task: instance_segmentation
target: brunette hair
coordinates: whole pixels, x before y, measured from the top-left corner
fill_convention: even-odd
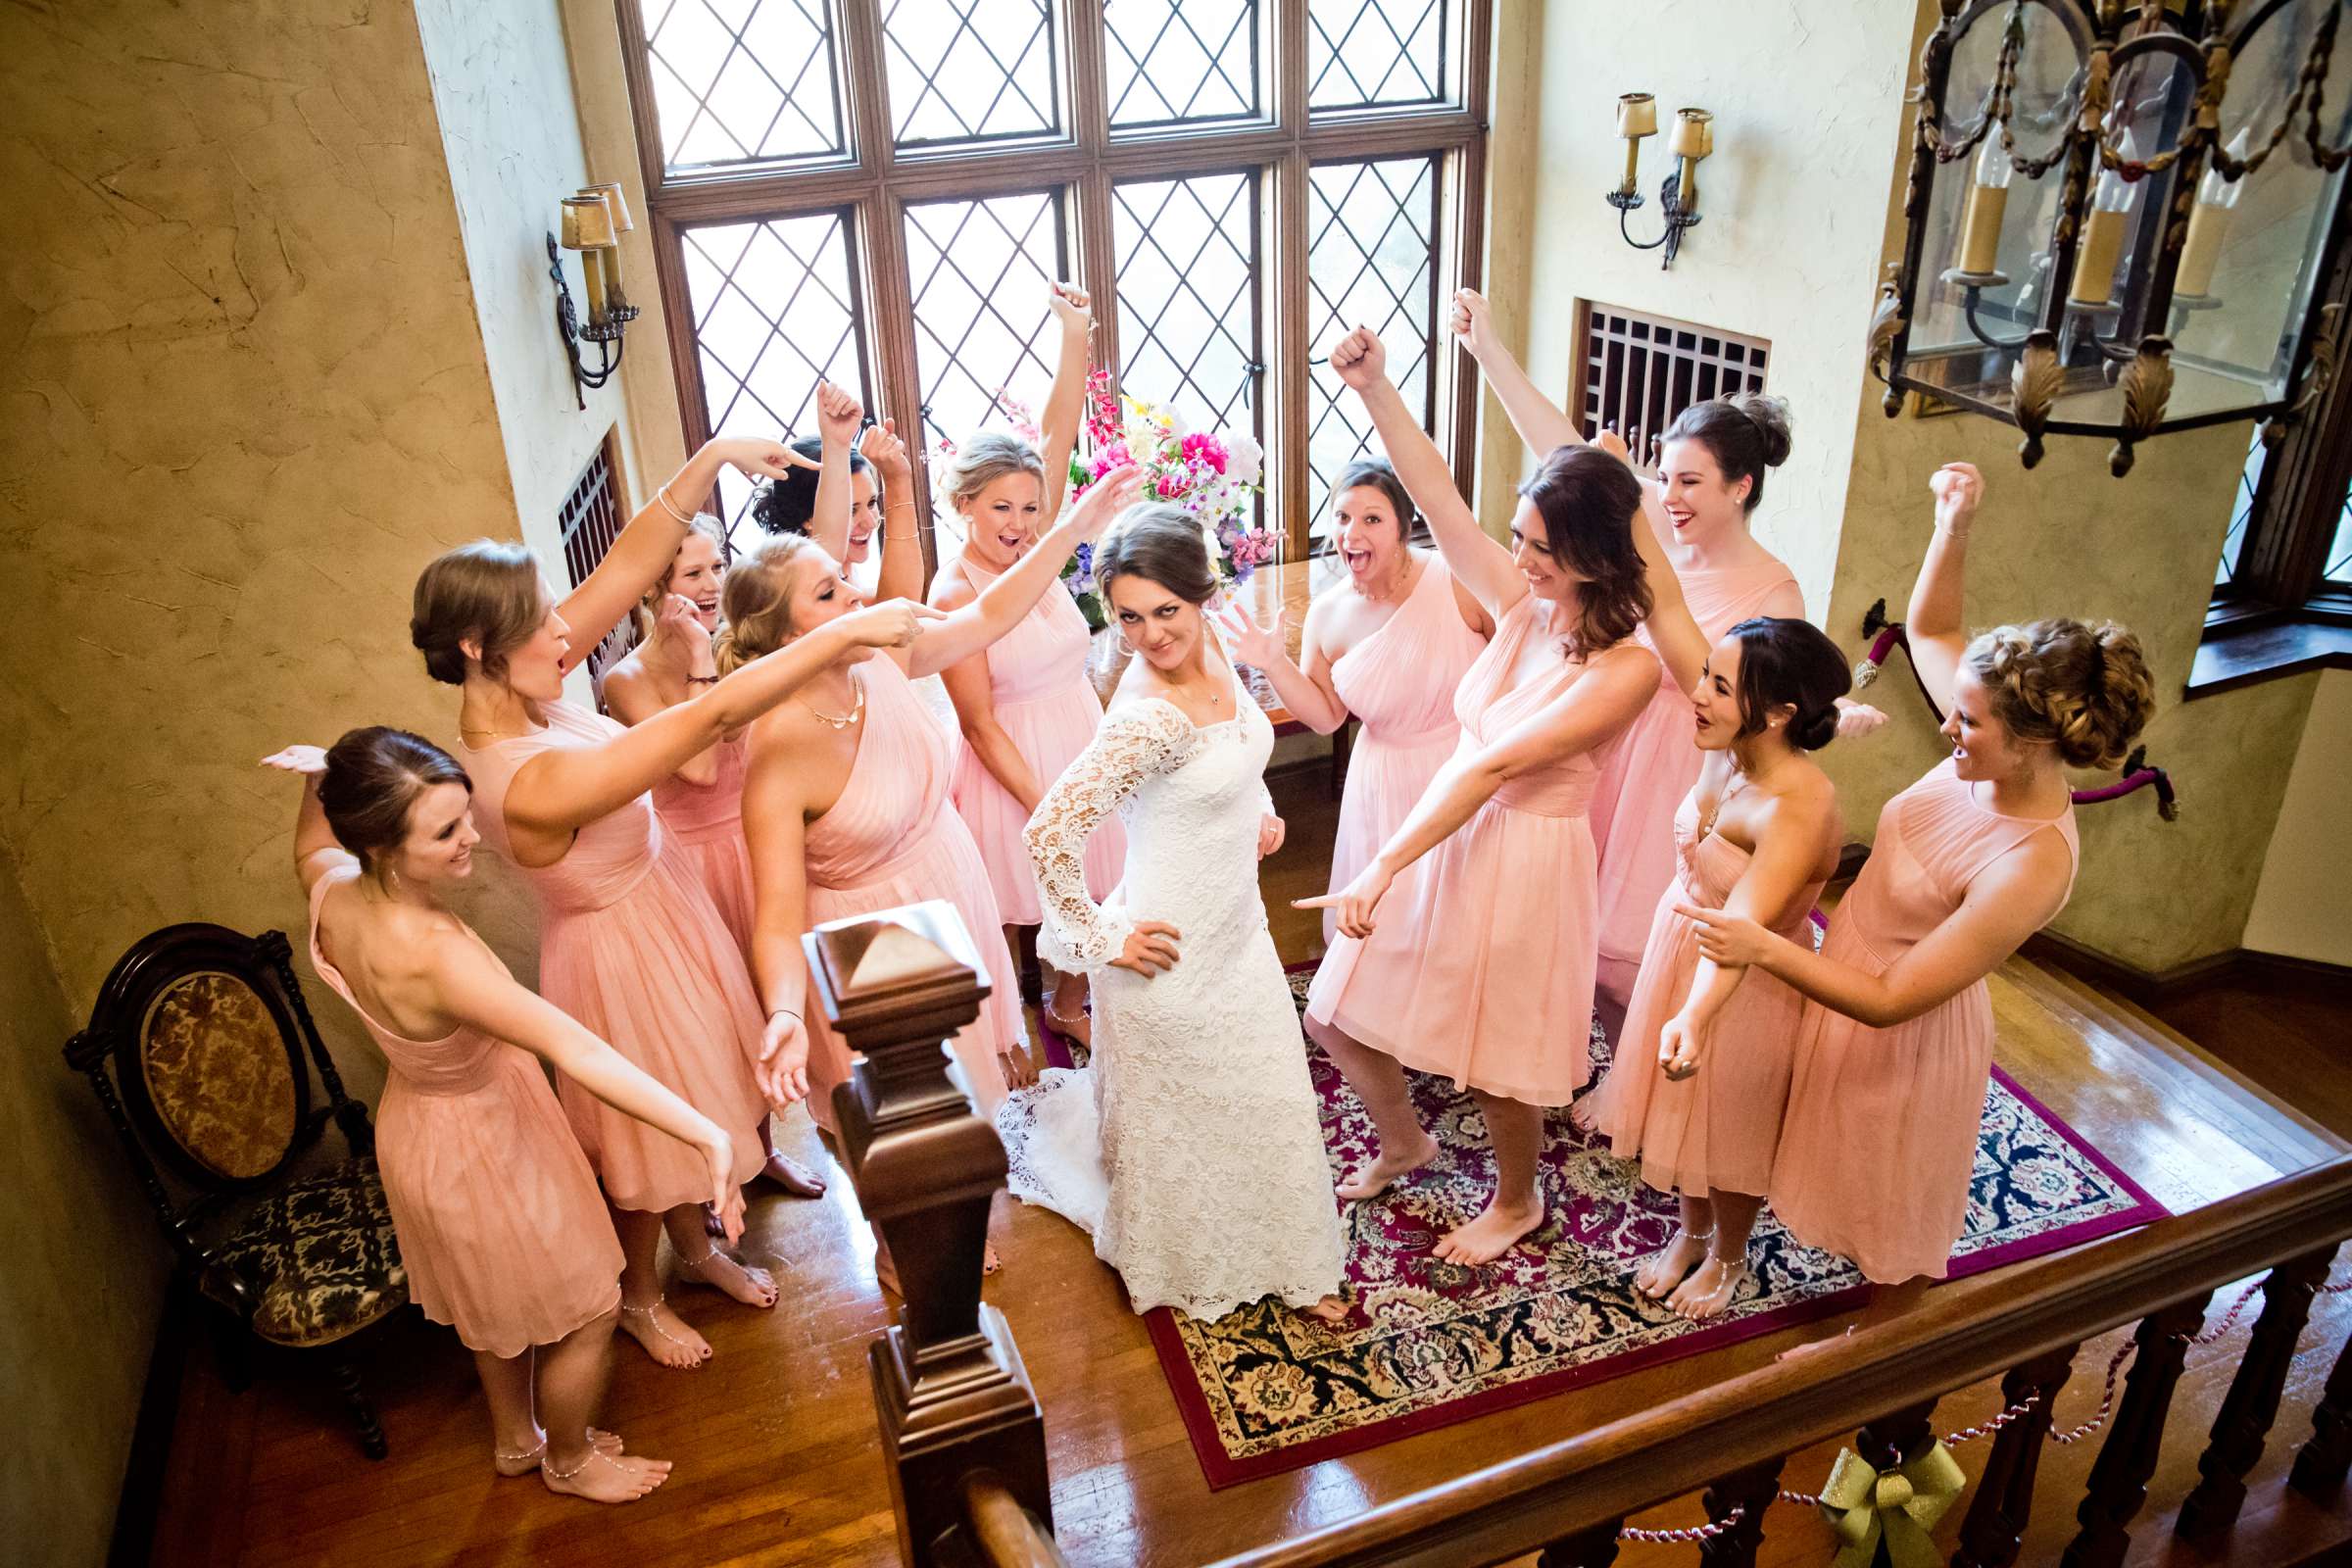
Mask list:
[[[1633,632],[1649,613],[1652,603],[1642,562],[1630,530],[1641,522],[1642,486],[1629,467],[1612,455],[1585,444],[1554,449],[1518,493],[1538,509],[1547,537],[1542,552],[1586,580],[1578,585],[1579,616],[1567,639],[1570,656],[1582,658],[1606,650]]]
[[[764,540],[738,558],[726,572],[721,591],[721,612],[724,623],[713,639],[712,650],[717,669],[722,676],[791,641],[797,633],[790,618],[791,562],[819,548],[803,534],[783,533]]]
[[[1132,505],[1117,518],[1092,556],[1092,570],[1103,601],[1107,606],[1112,579],[1121,575],[1138,575],[1196,605],[1203,605],[1216,594],[1221,582],[1209,559],[1206,537],[1199,519],[1173,504],[1153,502]]]
[[[408,835],[410,817],[416,800],[431,786],[458,783],[471,793],[471,780],[460,762],[433,743],[409,731],[383,726],[370,726],[348,731],[329,749],[317,793],[337,842],[359,858],[364,869],[373,872],[377,857],[398,847]]]
[[[1407,536],[1419,516],[1417,509],[1391,463],[1383,458],[1361,458],[1347,465],[1332,481],[1330,495],[1334,503],[1342,492],[1354,487],[1371,487],[1380,491],[1392,507],[1398,524],[1400,537]]]
[[[549,614],[539,560],[523,545],[480,539],[445,552],[427,564],[415,583],[411,629],[413,645],[421,652],[430,677],[455,686],[464,683],[468,661],[461,644],[469,639],[478,643],[480,667],[488,678],[504,677],[507,656],[531,638]]]
[[[1786,399],[1750,392],[1710,399],[1688,406],[1669,425],[1664,440],[1693,439],[1707,446],[1728,486],[1744,477],[1751,481],[1742,509],[1751,514],[1762,499],[1766,470],[1784,464],[1792,449],[1789,411]]]
[[[1838,716],[1836,700],[1850,692],[1852,676],[1842,653],[1825,633],[1805,619],[1756,615],[1734,625],[1726,635],[1739,640],[1740,653],[1736,688],[1741,718],[1738,733],[1743,737],[1764,731],[1771,710],[1785,706],[1794,709],[1785,732],[1791,746],[1801,751],[1819,750],[1836,737]]]
[[[1995,627],[1973,640],[1962,658],[1985,688],[1992,710],[2010,732],[2023,740],[2053,742],[2063,762],[2081,768],[2112,768],[2123,759],[2151,716],[2155,706],[2153,682],[2136,635],[2111,620],[2092,625],[2069,617]]]
[[[1037,451],[1021,438],[1000,431],[984,431],[970,437],[940,468],[937,490],[953,509],[960,510],[992,482],[1014,473],[1029,473],[1044,481],[1044,463]]]
[[[667,594],[677,566],[677,558],[674,554],[670,564],[630,612],[637,640],[641,644],[653,635],[661,605]],[[688,525],[688,537],[699,534],[710,541],[717,550],[720,562],[724,563],[729,553],[725,533],[721,520],[708,513],[697,513]]]
[[[757,525],[769,534],[806,534],[811,519],[819,477],[817,470],[790,467],[785,474],[755,489],[750,509]],[[848,456],[851,475],[872,471],[877,502],[883,495],[882,477],[854,445]],[[817,437],[804,437],[787,444],[794,453],[822,462],[822,440]]]

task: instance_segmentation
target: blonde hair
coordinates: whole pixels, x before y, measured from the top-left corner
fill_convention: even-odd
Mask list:
[[[1044,480],[1043,459],[1027,442],[1004,432],[986,431],[974,435],[941,467],[938,478],[939,492],[956,511],[969,504],[988,484],[1015,473],[1027,473]]]
[[[413,592],[412,642],[421,653],[430,677],[452,685],[464,684],[468,661],[462,644],[469,639],[479,644],[479,667],[488,678],[503,679],[507,656],[531,639],[550,613],[539,560],[520,544],[481,539],[442,553],[421,570]]]
[[[641,643],[651,637],[662,602],[668,593],[677,568],[677,555],[673,554],[670,564],[630,612],[637,641]],[[710,513],[697,513],[688,525],[688,537],[699,534],[710,540],[717,550],[720,561],[726,561],[727,543],[723,523]],[[680,539],[680,554],[686,540]]]
[[[792,563],[803,555],[819,550],[806,535],[786,533],[769,536],[737,559],[724,575],[721,597],[722,625],[711,646],[717,669],[722,676],[789,643],[798,634],[791,620]]]
[[[2112,620],[2091,625],[2070,618],[2054,618],[1992,628],[1972,641],[1963,661],[1985,688],[1991,709],[2011,733],[2024,740],[2052,743],[2066,765],[2082,768],[2110,768],[2120,763],[2154,711],[2154,687],[2137,637]]]

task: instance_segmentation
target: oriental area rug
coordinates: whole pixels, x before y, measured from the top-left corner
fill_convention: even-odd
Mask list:
[[[1670,1239],[1675,1207],[1556,1111],[1548,1124],[1544,1175],[1552,1215],[1544,1228],[1497,1261],[1478,1271],[1437,1260],[1430,1249],[1439,1234],[1473,1217],[1491,1191],[1492,1167],[1476,1104],[1443,1079],[1413,1074],[1416,1104],[1446,1152],[1438,1162],[1375,1200],[1347,1205],[1348,1279],[1361,1318],[1336,1333],[1266,1301],[1206,1324],[1158,1308],[1147,1324],[1208,1484],[1217,1489],[1321,1461],[1853,1307],[1869,1288],[1843,1259],[1798,1246],[1766,1209],[1749,1250],[1755,1275],[1731,1312],[1707,1325],[1688,1325],[1632,1291],[1633,1266]],[[1996,1069],[1986,1100],[1967,1230],[1951,1264],[1954,1277],[2023,1260],[2163,1217],[2166,1211],[2098,1152]],[[1371,1124],[1329,1062],[1307,1046],[1335,1171],[1353,1169],[1368,1154]],[[1608,1050],[1596,1025],[1591,1043],[1597,1068]],[[1291,975],[1301,1006],[1311,965]]]

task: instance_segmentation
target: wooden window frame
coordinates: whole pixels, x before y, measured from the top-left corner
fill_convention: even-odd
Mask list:
[[[852,264],[868,285],[860,302],[862,367],[901,432],[924,432],[903,221],[907,202],[943,198],[979,199],[1059,185],[1069,190],[1076,280],[1094,295],[1097,363],[1121,364],[1112,248],[1111,182],[1127,178],[1169,178],[1258,169],[1265,280],[1260,316],[1269,507],[1301,556],[1308,544],[1306,433],[1309,367],[1307,260],[1308,170],[1312,164],[1423,154],[1440,157],[1440,220],[1432,273],[1439,291],[1482,284],[1493,0],[1447,0],[1458,16],[1446,46],[1458,60],[1458,96],[1451,104],[1308,114],[1308,0],[1263,0],[1262,117],[1169,128],[1109,128],[1100,0],[1054,0],[1055,28],[1069,59],[1067,134],[940,150],[901,148],[893,143],[881,22],[886,0],[833,0],[853,152],[756,171],[704,168],[668,175],[656,113],[641,0],[614,0],[686,441],[690,451],[709,438],[706,393],[680,237],[685,226],[761,220],[847,208]],[[1465,494],[1475,476],[1478,371],[1468,354],[1448,345],[1440,321],[1441,358],[1430,373],[1439,438]],[[936,565],[929,476],[918,463],[914,481],[927,564]]]

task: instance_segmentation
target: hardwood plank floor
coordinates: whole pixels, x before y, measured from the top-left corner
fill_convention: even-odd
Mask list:
[[[667,1374],[622,1341],[604,1421],[638,1449],[679,1461],[671,1483],[639,1505],[606,1510],[555,1497],[534,1482],[496,1479],[470,1361],[446,1332],[418,1323],[388,1342],[369,1371],[392,1449],[381,1464],[360,1459],[332,1393],[265,1380],[241,1397],[221,1390],[201,1348],[189,1367],[154,1562],[206,1568],[542,1563],[890,1565],[898,1561],[866,1374],[865,1348],[888,1315],[872,1273],[872,1243],[838,1170],[832,1193],[815,1203],[764,1196],[755,1204],[746,1247],[779,1274],[785,1306],[756,1313],[701,1289],[680,1293],[679,1307],[718,1351],[705,1370]],[[1206,1489],[1143,1327],[1082,1235],[1055,1217],[1000,1200],[996,1237],[1008,1265],[987,1294],[1006,1314],[1047,1410],[1056,1536],[1073,1565],[1193,1564],[1291,1535],[1654,1404],[1693,1385],[1756,1367],[1810,1330],[1762,1339],[1212,1495]],[[2178,1037],[2159,1039],[2064,978],[2014,962],[1992,984],[2003,1067],[2176,1210],[2232,1194],[2343,1147]],[[2278,1488],[2322,1382],[2352,1326],[2352,1300],[2322,1300],[2228,1559],[2288,1563],[2352,1527]],[[2215,1561],[2172,1546],[2161,1518],[2193,1484],[2196,1453],[2246,1337],[2243,1324],[2226,1341],[2194,1350],[2132,1563]],[[1317,768],[1275,781],[1291,841],[1263,870],[1270,919],[1287,958],[1320,947],[1317,917],[1287,909],[1288,898],[1321,890],[1334,813]],[[2066,1538],[2095,1442],[2048,1451],[2027,1561],[2053,1559]],[[1764,1561],[1821,1563],[1832,1540],[1816,1514],[1784,1504],[1770,1516]],[[2098,1374],[2120,1334],[2083,1349],[2057,1415],[2063,1425],[2086,1420],[2098,1404]],[[1998,1408],[1989,1385],[1946,1397],[1937,1418],[1949,1430]],[[1783,1484],[1817,1489],[1838,1445],[1791,1455]],[[802,1114],[784,1126],[784,1147],[813,1160],[824,1155]],[[1635,1546],[1621,1563],[1688,1563],[1690,1548]],[[1686,1497],[1638,1523],[1699,1523],[1698,1502]],[[1972,1476],[1984,1461],[1982,1445],[1960,1451]],[[1998,1275],[1952,1288],[1997,1289]]]

